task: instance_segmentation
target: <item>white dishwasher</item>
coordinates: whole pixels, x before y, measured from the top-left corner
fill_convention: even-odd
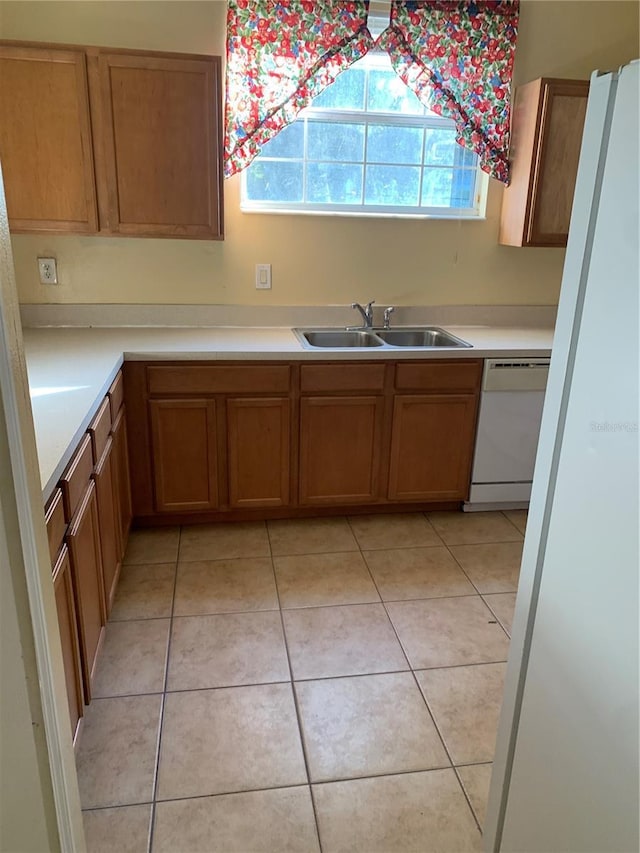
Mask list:
[[[529,502],[549,365],[549,358],[525,359],[489,359],[485,360],[470,496],[463,509],[467,511],[506,508],[525,508]]]

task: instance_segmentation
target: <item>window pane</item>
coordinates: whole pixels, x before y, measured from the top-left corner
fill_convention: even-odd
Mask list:
[[[473,167],[476,163],[476,155],[458,145],[455,141],[456,132],[454,128],[426,129],[425,152],[425,165],[468,166]]]
[[[420,168],[401,166],[374,166],[367,166],[366,179],[365,204],[381,205],[418,206]]]
[[[455,170],[451,169],[431,169],[425,168],[423,177],[422,206],[466,208],[471,208],[473,204],[476,174],[472,169]]]
[[[308,158],[314,160],[328,160],[345,162],[352,161],[362,161],[364,153],[364,126],[359,124],[348,124],[308,121]]]
[[[281,130],[278,134],[263,146],[260,156],[265,157],[292,158],[298,158],[302,159],[304,156],[304,124],[301,122],[294,122]]]
[[[360,110],[364,108],[364,98],[366,70],[352,66],[340,74],[333,83],[313,99],[312,107],[317,108],[346,109],[355,109]]]
[[[360,204],[362,199],[362,182],[363,166],[355,164],[310,163],[308,167],[307,182],[307,201],[314,203]]]
[[[375,69],[370,71],[367,110],[394,112],[405,114],[422,115],[424,111],[424,107],[417,97],[405,84],[393,70],[381,70]]]
[[[449,203],[451,207],[458,208],[470,208],[474,206],[474,201],[476,178],[476,173],[475,169],[462,169],[454,171],[453,176],[451,194]]]
[[[387,126],[383,125],[370,125],[368,129],[367,144],[367,162],[374,162],[420,164],[422,156],[422,140],[423,132],[421,128]]]
[[[246,186],[246,195],[248,200],[257,201],[292,202],[301,202],[303,197],[303,167],[302,163],[282,161],[263,161],[256,158],[247,171]]]

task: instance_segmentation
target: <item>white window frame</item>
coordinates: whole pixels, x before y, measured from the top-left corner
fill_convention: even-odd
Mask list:
[[[442,219],[480,221],[485,220],[488,183],[488,177],[477,164],[475,168],[474,206],[469,208],[429,207],[398,205],[377,205],[365,204],[364,200],[359,204],[317,203],[305,201],[296,202],[258,201],[246,198],[247,170],[242,171],[241,186],[241,211],[247,213],[260,213],[343,216]],[[308,124],[314,121],[364,125],[365,129],[363,168],[363,194],[365,185],[367,165],[367,139],[366,126],[370,124],[403,127],[433,128],[452,127],[454,122],[433,114],[415,115],[359,110],[329,109],[325,108],[317,109],[312,106],[301,111],[296,122],[304,122],[304,152],[307,148]],[[370,67],[387,67],[388,57],[384,53],[369,53],[366,58]],[[422,162],[414,165],[420,169],[420,181],[418,198],[422,198],[422,184],[425,166]],[[306,187],[306,172],[309,161],[305,158],[292,160],[303,164],[303,187]],[[429,166],[428,168],[450,169],[450,166]],[[386,164],[376,161],[375,165],[397,165],[393,163]],[[271,158],[263,157],[261,161],[268,162]],[[279,162],[283,159],[275,156]]]

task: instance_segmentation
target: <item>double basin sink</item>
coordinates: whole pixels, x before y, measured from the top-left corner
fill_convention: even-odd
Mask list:
[[[388,348],[410,348],[429,349],[446,347],[451,348],[471,347],[472,345],[438,327],[424,326],[420,327],[407,327],[391,329],[303,329],[297,328],[292,330],[306,349],[327,348],[334,349],[383,347]]]

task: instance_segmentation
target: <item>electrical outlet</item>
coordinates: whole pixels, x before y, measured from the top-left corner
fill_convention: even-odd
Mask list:
[[[255,271],[255,285],[256,289],[271,289],[271,264],[256,264]]]
[[[40,283],[44,285],[54,285],[58,284],[56,258],[38,258],[38,263]]]

